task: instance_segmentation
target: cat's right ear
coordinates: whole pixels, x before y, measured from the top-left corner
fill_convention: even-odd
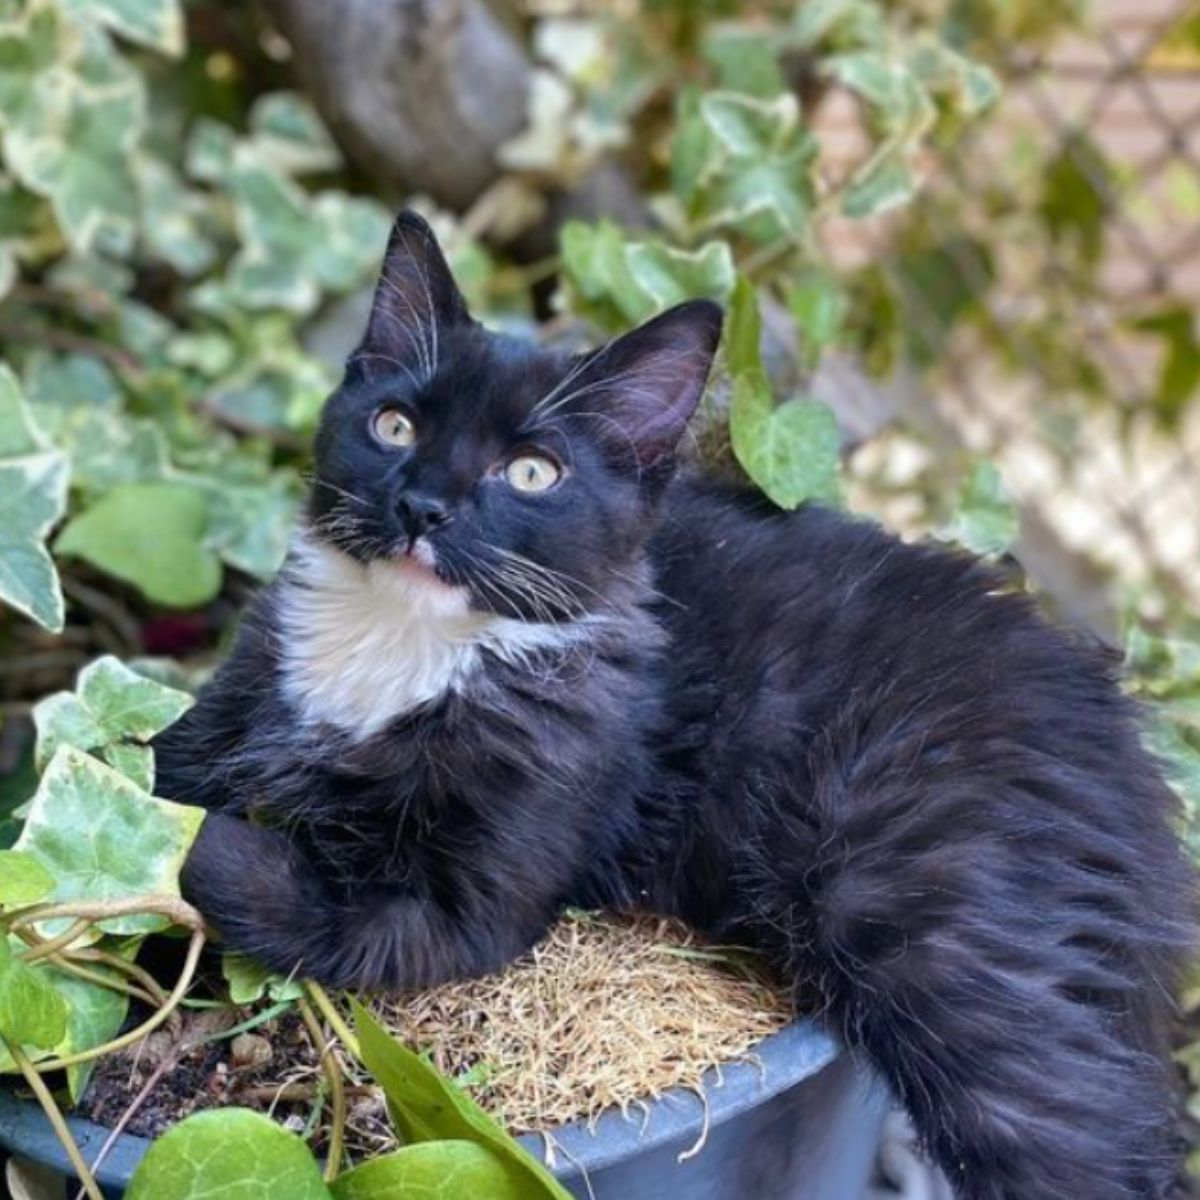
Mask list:
[[[441,334],[451,327],[471,320],[465,303],[429,224],[413,210],[401,211],[390,234],[364,337],[347,362],[347,371],[367,380],[398,370],[405,370],[417,381],[426,381],[437,372]]]

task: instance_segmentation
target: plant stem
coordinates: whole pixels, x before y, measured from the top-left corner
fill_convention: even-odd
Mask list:
[[[55,1100],[34,1066],[19,1046],[0,1035],[0,1039],[36,1096],[65,1151],[78,1177],[89,1200],[104,1200],[102,1195]]]
[[[43,1074],[91,1060],[122,1049],[139,1041],[154,1031],[169,1019],[193,980],[201,951],[206,939],[203,931],[199,929],[193,931],[184,966],[175,987],[162,1007],[143,1023],[127,1033],[104,1044],[79,1053],[52,1060],[44,1060],[32,1065],[34,1070]]]
[[[131,915],[161,915],[175,924],[197,931],[203,931],[206,925],[200,912],[180,897],[167,895],[147,895],[127,899],[93,902],[70,901],[58,903],[43,903],[15,910],[3,917],[2,923],[13,929],[35,922],[63,918],[87,918],[91,923]]]
[[[28,964],[55,954],[77,939],[91,924],[90,920],[80,917],[65,932],[51,939],[41,939],[34,936],[27,943],[31,947],[22,956],[23,961]]]
[[[138,981],[153,998],[153,1005],[158,1006],[166,1003],[168,994],[148,971],[134,963],[123,958],[118,955],[92,946],[78,951],[70,951],[67,956],[71,961],[94,961],[126,975]]]
[[[361,1054],[357,1037],[351,1031],[323,988],[314,981],[306,980],[303,985],[309,998],[321,1012],[339,1039],[350,1053],[361,1062]]]
[[[341,1165],[346,1117],[346,1101],[342,1069],[335,1052],[332,1040],[327,1040],[307,1000],[301,999],[297,1001],[300,1014],[320,1055],[320,1061],[330,1088],[331,1100],[331,1118],[328,1156],[324,1172],[325,1182],[331,1182],[337,1177]]]

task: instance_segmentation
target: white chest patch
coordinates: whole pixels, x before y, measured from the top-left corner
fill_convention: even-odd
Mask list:
[[[446,586],[412,565],[381,561],[366,566],[331,547],[303,536],[296,544],[280,590],[280,611],[284,693],[306,721],[331,724],[359,738],[370,736],[392,720],[465,685],[490,654],[508,661],[520,661],[536,650],[566,647],[579,639],[584,623],[556,624],[525,622],[470,610],[467,589]]]

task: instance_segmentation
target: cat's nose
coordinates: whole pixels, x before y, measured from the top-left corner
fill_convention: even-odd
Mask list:
[[[435,497],[419,493],[405,492],[397,499],[397,512],[404,530],[411,542],[450,520],[451,513],[445,502]]]

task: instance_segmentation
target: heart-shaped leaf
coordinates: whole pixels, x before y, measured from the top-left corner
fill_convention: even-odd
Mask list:
[[[335,1200],[472,1200],[529,1200],[541,1193],[532,1190],[525,1178],[515,1178],[504,1160],[486,1146],[463,1140],[445,1140],[419,1143],[366,1163],[338,1176],[330,1187]]]
[[[978,554],[992,556],[1003,554],[1011,548],[1019,532],[1019,514],[1006,490],[999,470],[994,463],[984,460],[975,465],[961,488],[952,519],[942,532],[942,536],[955,541]]]
[[[302,1140],[262,1114],[245,1109],[231,1108],[196,1113],[175,1125],[152,1144],[130,1181],[125,1200],[273,1200],[330,1200],[330,1193],[311,1153]]]
[[[791,510],[807,500],[836,501],[839,495],[840,437],[836,420],[825,404],[796,398],[776,407],[765,373],[753,370],[741,373],[735,381],[730,416],[730,432],[735,455],[753,480],[778,506]]]
[[[0,933],[0,1036],[16,1046],[28,1046],[50,1049],[63,1038],[66,1030],[67,1011],[65,1003],[46,978],[44,966],[25,964],[14,952],[14,946],[8,937]]]
[[[80,557],[110,575],[134,585],[152,601],[174,608],[194,608],[205,604],[217,594],[221,581],[221,562],[206,544],[210,512],[206,495],[195,487],[173,482],[127,484],[116,488],[69,522],[54,544],[58,553]]]

